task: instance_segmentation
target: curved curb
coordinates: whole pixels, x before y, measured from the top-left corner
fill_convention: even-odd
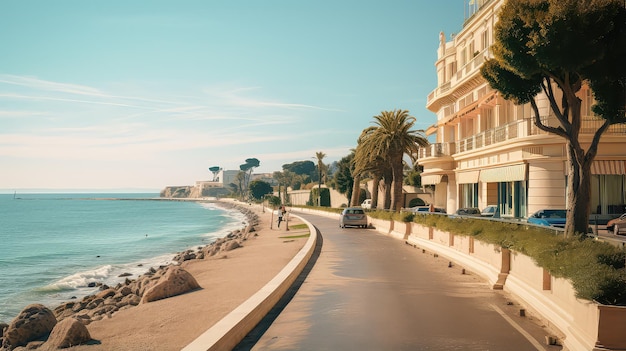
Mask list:
[[[223,318],[193,341],[181,350],[186,351],[231,350],[256,326],[282,297],[303,270],[315,250],[317,238],[315,227],[309,222],[298,216],[297,217],[308,225],[310,236],[304,246],[276,276],[256,293]]]

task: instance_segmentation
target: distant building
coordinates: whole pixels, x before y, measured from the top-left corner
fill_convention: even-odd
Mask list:
[[[228,184],[236,183],[236,176],[241,171],[237,170],[220,170],[217,174],[214,181],[196,181],[196,185],[195,185],[198,190],[198,194],[202,196],[218,196],[225,195],[230,193],[231,188]]]
[[[278,182],[273,178],[273,174],[271,173],[259,173],[257,174],[252,174],[251,180],[258,180],[263,181],[273,186],[277,186]]]
[[[216,181],[222,183],[224,187],[228,187],[228,185],[232,183],[236,183],[236,177],[240,170],[221,170],[218,174]]]
[[[434,206],[446,208],[449,214],[462,207],[484,207],[497,204],[503,216],[523,218],[542,208],[566,208],[566,155],[564,138],[541,131],[534,125],[530,104],[517,106],[512,102],[504,99],[481,77],[480,68],[485,60],[493,57],[490,49],[494,36],[493,28],[504,0],[480,0],[471,2],[467,18],[461,31],[447,40],[444,33],[440,34],[436,65],[438,85],[427,97],[427,108],[437,115],[437,123],[427,129],[427,135],[436,137],[434,143],[420,150],[418,163],[423,166],[422,185],[434,185]],[[612,125],[603,135],[592,169],[592,217],[610,217],[626,211],[626,124]],[[594,102],[592,93],[588,87],[583,87],[578,95],[582,101],[583,124],[579,139],[587,149],[595,130],[603,122],[590,111]],[[557,123],[545,96],[539,95],[537,101],[545,124],[553,125]]]

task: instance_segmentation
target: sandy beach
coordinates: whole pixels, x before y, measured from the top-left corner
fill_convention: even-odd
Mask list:
[[[252,209],[259,217],[260,222],[255,229],[257,233],[242,243],[242,247],[206,259],[185,261],[181,266],[192,274],[199,284],[201,289],[185,294],[136,306],[116,313],[109,318],[93,322],[87,326],[94,343],[72,347],[66,350],[95,351],[127,350],[131,351],[150,350],[180,350],[254,294],[275,276],[296,254],[303,246],[308,237],[296,237],[308,233],[308,229],[295,229],[287,231],[284,223],[277,229],[275,215],[273,224],[270,230],[271,211],[266,208],[264,214],[261,207],[242,204]],[[288,226],[300,224],[300,220],[293,217]]]

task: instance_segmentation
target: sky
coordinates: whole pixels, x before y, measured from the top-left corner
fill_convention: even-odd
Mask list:
[[[42,189],[159,190],[172,185],[191,185],[213,177],[208,168],[238,169],[250,157],[261,161],[255,173],[281,171],[284,164],[305,160],[315,161],[316,152],[326,153],[325,163],[336,161],[349,154],[362,130],[372,125],[373,116],[396,109],[408,110],[416,119],[415,129],[425,129],[436,122],[436,116],[425,108],[427,96],[437,86],[435,63],[440,31],[448,37],[463,28],[464,0],[427,1],[419,0],[220,0],[132,0],[85,1],[81,0],[0,1],[0,191],[9,192]]]

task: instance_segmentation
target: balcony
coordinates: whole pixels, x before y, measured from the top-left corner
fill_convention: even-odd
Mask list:
[[[431,157],[441,157],[450,156],[455,153],[455,143],[454,142],[450,143],[437,143],[431,144],[425,147],[420,147],[418,157],[420,159]]]
[[[462,139],[457,142],[443,143],[432,144],[424,148],[420,148],[419,159],[430,157],[448,157],[456,153],[461,153],[484,148],[500,143],[508,142],[518,139],[534,135],[546,135],[548,133],[537,128],[532,118],[527,118],[476,134],[470,137]],[[603,123],[603,119],[592,117],[587,117],[582,119],[581,132],[580,136],[591,136]],[[626,136],[626,124],[616,124],[608,128],[604,135],[615,135]],[[542,117],[542,122],[547,125],[554,126],[558,125],[558,122],[554,116]]]
[[[480,68],[485,61],[493,56],[488,48],[475,55],[472,60],[471,60],[457,71],[448,82],[443,83],[429,94],[427,98],[427,106],[429,106],[438,99],[448,94],[458,86],[464,83],[468,79],[475,76],[479,73]]]

